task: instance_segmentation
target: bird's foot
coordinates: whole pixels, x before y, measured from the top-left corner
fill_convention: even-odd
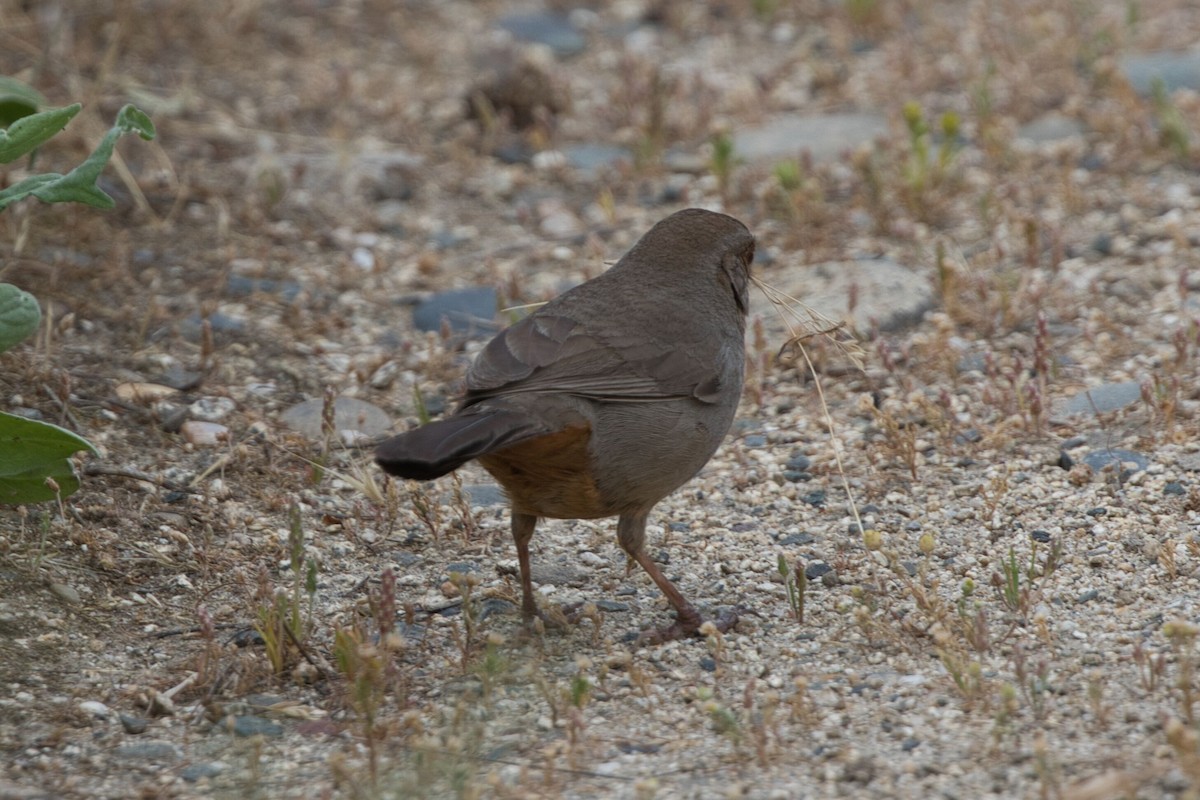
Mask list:
[[[711,620],[704,621],[695,610],[689,607],[680,611],[674,623],[664,628],[647,630],[637,636],[636,643],[640,646],[655,646],[667,642],[695,636],[700,637],[708,636],[715,632],[724,633],[733,628],[739,619],[736,611],[728,611]]]
[[[598,612],[593,604],[585,602],[579,602],[557,606],[552,605],[542,608],[537,608],[533,613],[523,613],[526,624],[536,631],[541,627],[564,629],[578,625],[581,620],[588,619],[596,620]]]

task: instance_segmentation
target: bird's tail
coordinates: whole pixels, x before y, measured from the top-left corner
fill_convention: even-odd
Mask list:
[[[472,408],[442,420],[433,422],[383,441],[376,449],[375,460],[384,471],[399,477],[420,480],[429,480],[449,473],[468,461],[548,432],[545,427],[521,412],[502,408]]]

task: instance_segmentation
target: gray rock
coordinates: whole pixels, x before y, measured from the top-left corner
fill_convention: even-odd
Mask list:
[[[205,762],[192,764],[185,767],[179,773],[181,778],[186,782],[193,783],[202,779],[215,777],[223,772],[227,769],[227,765],[219,761],[214,762]]]
[[[575,28],[567,15],[543,11],[509,14],[498,19],[498,26],[520,41],[543,44],[549,47],[560,57],[568,57],[582,52],[586,46],[586,40],[582,33]]]
[[[1148,468],[1150,461],[1145,455],[1137,452],[1123,449],[1099,449],[1088,452],[1081,460],[1092,469],[1098,471],[1109,468],[1122,470],[1122,476],[1126,477],[1134,472],[1142,471]]]
[[[5,800],[47,800],[53,796],[50,791],[38,787],[26,786],[0,779],[0,799]]]
[[[472,506],[485,506],[506,505],[507,501],[502,489],[496,484],[475,484],[462,487]]]
[[[1057,112],[1051,112],[1021,126],[1017,134],[1017,140],[1033,144],[1043,144],[1081,138],[1086,130],[1083,124],[1076,119]]]
[[[533,581],[539,585],[572,586],[583,586],[587,581],[587,577],[584,572],[572,566],[564,564],[545,564],[539,565],[535,564],[531,569]]]
[[[935,303],[933,290],[928,280],[907,267],[887,260],[862,260],[847,262],[832,262],[816,265],[792,267],[765,277],[771,285],[799,300],[835,321],[847,320],[855,330],[865,332],[876,326],[880,331],[896,331],[916,324]],[[772,339],[786,335],[786,326],[777,311],[761,292],[753,292],[750,312],[761,317]],[[852,296],[855,303],[852,314],[849,307]]]
[[[131,760],[156,761],[174,761],[182,758],[182,752],[176,745],[171,742],[156,740],[123,744],[116,749],[116,756]]]
[[[144,718],[128,714],[122,713],[118,717],[125,732],[134,735],[142,734],[147,730],[149,722]]]
[[[628,149],[618,146],[601,143],[584,143],[564,147],[562,151],[569,165],[586,177],[592,177],[604,170],[613,168],[622,162],[632,163],[633,157]]]
[[[273,738],[282,736],[284,732],[283,726],[268,719],[252,715],[234,716],[230,729],[235,736],[247,738],[253,736],[261,736]]]
[[[206,318],[218,343],[224,343],[230,341],[232,335],[244,332],[246,328],[245,320],[218,312],[214,312],[204,319],[198,315],[194,315],[183,320],[180,326],[180,333],[187,340],[193,342],[199,342],[204,334],[204,322]]]
[[[869,113],[841,113],[816,115],[790,115],[778,118],[759,127],[737,132],[734,136],[734,155],[749,161],[775,161],[797,157],[806,150],[815,161],[834,160],[847,150],[852,150],[888,133],[886,117]]]
[[[1097,386],[1074,395],[1063,403],[1060,413],[1067,415],[1094,415],[1098,413],[1108,413],[1141,401],[1141,387],[1138,381],[1128,381]]]
[[[232,297],[247,297],[257,294],[277,294],[286,301],[291,302],[300,294],[301,288],[299,284],[293,281],[279,281],[263,278],[254,278],[230,273],[226,280],[226,294]]]
[[[497,309],[497,294],[493,287],[470,287],[435,293],[417,305],[413,312],[413,323],[420,331],[433,332],[440,331],[444,320],[453,332],[471,335],[489,335],[499,328],[494,322]]]
[[[349,431],[371,438],[385,434],[391,426],[391,417],[380,408],[364,401],[342,396],[334,400],[334,427],[336,432]],[[319,441],[323,439],[322,422],[324,401],[321,397],[297,404],[281,413],[280,420],[283,424],[312,440]]]
[[[1153,53],[1126,56],[1120,60],[1120,68],[1135,91],[1144,96],[1151,95],[1156,81],[1161,80],[1168,94],[1178,89],[1200,90],[1200,52],[1162,51]]]

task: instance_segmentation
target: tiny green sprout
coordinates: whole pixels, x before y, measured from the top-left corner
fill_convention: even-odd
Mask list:
[[[803,177],[801,172],[801,168],[798,162],[794,160],[789,160],[778,163],[774,170],[775,177],[780,186],[784,191],[791,192],[795,191],[801,187]]]
[[[807,587],[807,577],[803,562],[798,560],[794,568],[789,569],[785,556],[781,552],[777,558],[777,570],[781,577],[787,590],[790,609],[797,622],[804,622],[805,598]]]
[[[935,540],[933,534],[926,532],[920,536],[918,544],[922,554],[928,557],[933,553],[935,546]]]
[[[912,138],[917,138],[923,136],[928,133],[928,128],[920,105],[916,100],[911,100],[905,103],[902,113],[906,125]]]
[[[715,731],[730,738],[736,744],[740,743],[742,736],[740,721],[732,710],[714,700],[710,700],[704,703],[704,710],[708,713]]]
[[[722,195],[727,192],[735,163],[733,138],[727,133],[720,132],[713,135],[711,140],[712,152],[710,163],[710,170],[717,179]]]
[[[968,577],[969,578],[964,579],[961,585],[962,598],[969,598],[974,594],[976,587],[974,580]]]
[[[414,384],[413,389],[413,394],[414,406],[418,420],[422,426],[432,421],[423,397],[418,387]]]
[[[590,679],[585,675],[581,673],[573,677],[570,684],[570,696],[572,705],[576,708],[581,709],[585,707],[590,697],[592,685]]]
[[[865,547],[869,550],[873,551],[877,551],[881,549],[883,544],[883,533],[877,529],[869,528],[864,530],[862,536]]]
[[[941,129],[944,137],[951,140],[957,139],[960,134],[961,128],[961,120],[958,114],[952,111],[946,111],[941,118]]]

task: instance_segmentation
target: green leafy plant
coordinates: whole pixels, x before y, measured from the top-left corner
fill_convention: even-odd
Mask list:
[[[69,457],[79,451],[97,452],[90,442],[55,425],[0,412],[0,450],[6,454],[0,467],[0,503],[21,504],[60,499],[73,493],[80,485]],[[78,202],[100,208],[112,208],[115,202],[95,184],[112,154],[118,137],[132,132],[149,141],[155,137],[155,129],[148,116],[130,104],[120,110],[114,125],[85,162],[64,175],[56,173],[33,174],[0,192],[0,211],[23,198],[33,196],[46,203]],[[35,90],[10,78],[0,77],[0,123],[9,126],[0,130],[0,164],[11,163],[28,154],[31,162],[38,147],[60,132],[81,109],[79,104],[38,112],[42,99]],[[0,282],[0,354],[34,334],[42,319],[36,298],[13,285]]]
[[[115,123],[89,157],[81,164],[66,174],[48,173],[32,175],[0,192],[0,210],[30,195],[47,203],[78,202],[100,208],[113,208],[114,200],[96,185],[96,181],[111,157],[117,140],[126,133],[135,133],[145,140],[151,140],[156,136],[153,124],[147,115],[132,105],[126,105],[119,112]],[[39,112],[22,117],[0,134],[0,163],[9,163],[32,151],[61,131],[81,109],[80,103],[65,107]]]
[[[68,496],[79,488],[79,480],[69,459],[76,451],[85,450],[96,454],[95,448],[86,440],[69,431],[54,425],[0,411],[0,451],[6,454],[0,462],[0,503],[19,504],[49,501]],[[41,313],[36,298],[10,284],[0,284],[0,352],[6,351],[35,332],[41,322]]]

